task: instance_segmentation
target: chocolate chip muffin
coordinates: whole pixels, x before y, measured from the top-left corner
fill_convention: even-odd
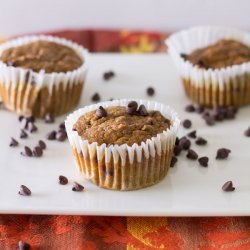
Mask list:
[[[196,27],[176,33],[171,36],[165,41],[168,47],[168,51],[180,71],[185,91],[188,97],[195,102],[203,106],[212,107],[224,107],[235,106],[237,107],[250,104],[250,36],[248,33],[233,29],[220,27],[205,26],[203,27]]]
[[[76,44],[66,40],[54,37],[46,36],[29,36],[12,40],[0,45],[0,76],[3,80],[0,84],[0,96],[5,106],[9,109],[23,115],[33,115],[37,117],[43,117],[45,114],[58,115],[65,113],[77,105],[81,95],[86,73],[86,50]]]
[[[177,130],[180,122],[175,113],[168,107],[161,104],[145,101],[114,100],[114,101],[101,103],[96,105],[92,105],[79,110],[68,116],[65,124],[69,140],[72,147],[77,166],[82,174],[98,186],[109,189],[120,190],[134,190],[152,185],[163,179],[166,175],[171,161]]]

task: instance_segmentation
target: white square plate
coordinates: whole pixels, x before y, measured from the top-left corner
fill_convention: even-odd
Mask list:
[[[168,104],[174,108],[182,119],[189,117],[193,122],[192,129],[197,129],[197,134],[208,140],[208,145],[200,147],[193,144],[193,148],[198,152],[199,156],[209,156],[210,162],[208,168],[200,167],[198,163],[187,159],[183,153],[175,167],[170,169],[166,178],[157,185],[137,191],[122,192],[105,190],[97,187],[81,177],[75,167],[70,147],[68,142],[47,141],[47,148],[42,158],[27,158],[19,155],[24,145],[35,146],[39,139],[44,139],[47,132],[57,128],[59,122],[63,121],[65,116],[56,119],[57,124],[48,125],[41,120],[37,122],[39,132],[32,134],[26,139],[18,139],[20,127],[16,114],[1,109],[0,114],[0,213],[43,214],[119,215],[134,216],[211,216],[250,215],[250,139],[244,136],[243,132],[250,124],[250,106],[240,109],[236,120],[221,122],[212,127],[207,126],[198,114],[189,114],[184,111],[185,105],[189,103],[184,94],[177,72],[168,56],[164,54],[158,55],[144,55],[92,54],[90,58],[90,69],[82,100],[79,107],[90,104],[91,96],[96,92],[100,92],[103,101],[112,98],[134,98],[147,99],[146,88],[153,85],[157,93],[151,99]],[[224,161],[215,160],[216,150],[221,147],[226,147],[232,150],[230,157]],[[18,194],[20,184],[27,185],[32,191],[32,197],[23,197]],[[232,180],[236,188],[234,192],[227,193],[222,191],[221,187],[227,180]],[[73,181],[77,181],[85,185],[85,191],[77,193],[71,190]],[[110,69],[116,73],[115,77],[109,81],[103,81],[102,73]],[[65,186],[58,185],[58,175],[66,175],[69,179],[69,184]],[[8,146],[11,136],[17,138],[20,144],[16,149]],[[181,128],[178,135],[182,135],[190,131]]]

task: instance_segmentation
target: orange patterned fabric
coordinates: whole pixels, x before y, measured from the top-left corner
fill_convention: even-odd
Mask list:
[[[144,249],[153,250],[157,249],[178,250],[215,250],[219,249],[228,250],[250,250],[250,217],[228,217],[206,218],[146,217],[108,217],[86,216],[56,216],[22,215],[0,215],[0,249],[9,250],[17,248],[17,244],[19,240],[26,241],[31,245],[31,249],[74,250],[101,250],[105,249],[109,250],[137,250]],[[127,52],[131,53],[152,52],[160,52],[165,50],[164,40],[168,33],[164,34],[149,32],[109,31],[104,31],[80,30],[74,31],[66,30],[68,31],[52,32],[51,34],[68,38],[86,46],[90,51],[103,52]]]

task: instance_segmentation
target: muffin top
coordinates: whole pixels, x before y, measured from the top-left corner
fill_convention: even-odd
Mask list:
[[[227,40],[223,39],[212,45],[194,51],[188,55],[184,55],[184,58],[188,60],[195,65],[208,69],[208,68],[217,69],[224,68],[229,66],[241,64],[250,61],[250,48],[242,43],[234,40]]]
[[[19,67],[32,70],[38,72],[41,70],[45,70],[46,73],[59,72],[65,72],[72,71],[80,67],[83,63],[82,59],[78,56],[76,52],[71,48],[58,43],[40,40],[35,42],[29,43],[21,46],[15,47],[10,48],[3,51],[0,57],[0,60],[10,66]]]
[[[115,106],[109,107],[105,109],[101,107],[98,109],[87,113],[80,117],[73,127],[73,130],[77,131],[78,135],[83,139],[88,141],[90,143],[95,142],[99,145],[106,143],[107,145],[116,144],[120,145],[125,144],[131,146],[135,143],[140,144],[162,132],[171,126],[170,120],[166,119],[159,111],[146,111],[145,106],[141,105],[137,111],[130,111],[127,107],[121,106]]]

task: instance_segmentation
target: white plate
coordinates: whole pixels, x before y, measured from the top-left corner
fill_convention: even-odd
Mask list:
[[[57,124],[47,125],[42,121],[38,121],[39,132],[30,135],[28,139],[19,140],[22,144],[15,149],[8,146],[11,136],[18,138],[20,125],[15,114],[5,111],[0,111],[0,213],[45,214],[117,215],[150,216],[205,216],[250,215],[250,139],[244,136],[243,132],[250,124],[250,108],[246,107],[240,110],[236,120],[219,123],[213,127],[206,126],[198,114],[190,115],[184,112],[184,108],[188,101],[185,96],[177,73],[169,58],[165,55],[121,55],[95,54],[90,57],[90,70],[80,106],[90,104],[90,98],[96,91],[100,93],[103,101],[112,98],[147,98],[146,91],[146,86],[154,86],[156,90],[155,98],[150,98],[170,105],[176,109],[182,119],[190,117],[193,122],[193,129],[197,129],[198,135],[203,136],[208,140],[208,145],[203,147],[193,146],[200,156],[210,156],[209,168],[200,167],[198,163],[185,158],[184,154],[180,157],[177,165],[169,171],[168,176],[160,183],[151,187],[136,191],[124,192],[104,190],[95,186],[80,176],[75,168],[70,148],[68,142],[47,142],[47,150],[42,158],[27,158],[20,155],[23,145],[34,146],[47,132],[57,128]],[[233,151],[227,160],[220,161],[215,160],[216,150],[221,147],[228,147]],[[31,197],[23,197],[18,194],[20,184],[28,185],[33,193]],[[232,180],[236,188],[234,192],[224,193],[220,187],[228,180]],[[71,191],[72,181],[78,181],[85,186],[85,191],[78,193]],[[102,73],[110,69],[114,70],[116,76],[106,83],[102,78]],[[66,175],[71,182],[65,186],[58,185],[57,180],[59,175]],[[190,130],[179,129],[180,135],[184,134]],[[62,121],[65,117],[59,117],[56,122]]]

